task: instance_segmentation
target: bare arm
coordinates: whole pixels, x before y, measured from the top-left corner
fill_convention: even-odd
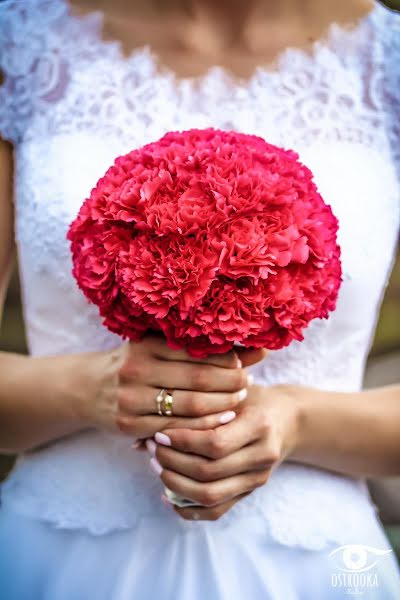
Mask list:
[[[354,476],[366,476],[375,477],[400,475],[400,385],[393,385],[354,393],[338,393],[301,389],[297,389],[300,411],[300,421],[299,434],[292,459]]]
[[[66,378],[72,375],[77,357],[71,357],[61,360],[57,358],[33,359],[26,356],[1,352],[0,357],[0,446],[3,452],[14,452],[37,445],[76,430],[84,426],[72,407],[74,403],[65,401],[66,391]],[[13,171],[13,153],[11,144],[0,140],[0,320],[3,312],[4,301],[14,260],[13,213],[12,191]]]

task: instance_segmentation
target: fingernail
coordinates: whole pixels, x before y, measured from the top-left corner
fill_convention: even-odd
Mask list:
[[[151,457],[150,462],[151,466],[155,472],[159,475],[161,474],[163,469],[161,465],[155,457]]]
[[[247,388],[244,388],[238,392],[238,397],[239,401],[243,401],[247,396],[248,395],[248,391]]]
[[[220,423],[225,424],[231,421],[236,417],[236,413],[233,411],[227,411],[221,415],[219,419]]]
[[[152,456],[155,456],[155,454],[157,446],[155,442],[150,438],[146,440],[146,445],[147,449]]]
[[[171,440],[169,436],[163,433],[159,432],[158,431],[155,435],[155,438],[156,442],[162,444],[162,445],[171,446],[172,444]]]
[[[131,448],[136,449],[138,449],[140,447],[141,443],[141,439],[139,439],[135,440],[131,445]]]
[[[237,360],[237,368],[242,368],[243,364],[242,366],[242,362],[238,357]]]
[[[171,503],[168,499],[164,494],[161,494],[160,498],[164,505],[169,506],[167,507],[172,508],[172,504]]]
[[[254,381],[254,376],[252,374],[248,374],[247,377],[247,385],[253,385]]]

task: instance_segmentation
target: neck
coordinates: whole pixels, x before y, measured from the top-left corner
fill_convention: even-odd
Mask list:
[[[179,0],[183,8],[188,16],[196,20],[218,21],[219,23],[223,23],[231,21],[239,21],[243,19],[247,20],[251,15],[256,7],[261,4],[266,3],[261,0],[248,0],[246,1],[240,0]]]
[[[196,49],[201,48],[203,53],[206,48],[206,52],[214,55],[230,48],[234,45],[240,45],[242,39],[256,8],[263,0],[175,0],[188,21],[188,26],[185,33],[185,41],[188,46]]]
[[[259,19],[278,19],[298,13],[309,9],[309,4],[315,4],[315,0],[255,0],[168,0],[162,4],[168,4],[183,14],[188,21],[188,27],[185,37],[189,46],[201,46],[204,51],[205,46],[212,53],[226,50],[233,46],[248,46],[248,34],[252,26]]]
[[[195,18],[200,18],[217,19],[221,21],[229,21],[233,19],[238,20],[251,18],[254,14],[260,12],[265,15],[276,16],[289,13],[307,11],[318,6],[318,0],[246,0],[169,0],[176,6],[180,6],[186,13]]]

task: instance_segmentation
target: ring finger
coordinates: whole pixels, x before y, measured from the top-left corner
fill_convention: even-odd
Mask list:
[[[171,411],[174,416],[196,417],[200,416],[204,416],[211,413],[218,413],[233,409],[241,403],[247,396],[247,388],[244,388],[237,392],[228,393],[216,392],[196,392],[185,390],[176,389],[171,392],[172,398],[172,404]],[[120,389],[118,405],[121,411],[129,414],[142,415],[147,415],[158,414],[158,404],[156,399],[161,391],[160,388],[144,387],[134,387],[125,386]],[[161,409],[165,415],[165,400],[161,404]]]

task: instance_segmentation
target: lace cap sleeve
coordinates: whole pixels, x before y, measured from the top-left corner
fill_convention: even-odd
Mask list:
[[[66,8],[61,0],[0,0],[0,70],[1,74],[0,97],[0,136],[14,143],[18,142],[22,137],[35,104],[35,99],[44,92],[40,88],[40,80],[45,69],[46,51],[46,40],[50,24],[61,17]]]
[[[383,49],[382,57],[383,65],[383,96],[384,102],[387,133],[391,147],[397,170],[398,176],[400,182],[400,14],[387,11],[384,26],[380,32],[382,37]]]

